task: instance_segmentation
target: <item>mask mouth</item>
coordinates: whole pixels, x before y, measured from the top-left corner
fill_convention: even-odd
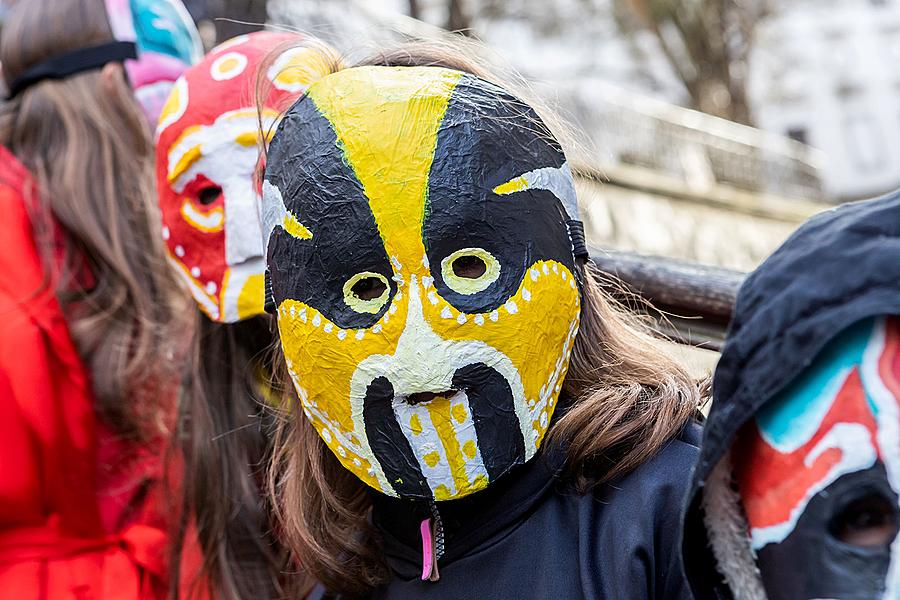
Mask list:
[[[440,391],[422,391],[402,390],[403,382],[392,382],[392,373],[377,376],[367,387],[363,408],[366,438],[387,482],[399,497],[423,499],[448,499],[480,488],[479,479],[485,482],[495,480],[515,465],[525,461],[525,445],[510,383],[498,370],[484,363],[474,363],[454,369],[450,386],[435,381],[416,387]]]
[[[407,395],[404,400],[409,404],[414,406],[420,404],[424,404],[439,398],[450,399],[457,395],[461,390],[452,387],[451,389],[439,392],[420,392]]]

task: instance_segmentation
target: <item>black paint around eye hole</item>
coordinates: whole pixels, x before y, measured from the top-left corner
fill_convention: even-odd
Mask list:
[[[888,547],[896,536],[898,531],[898,510],[895,502],[881,494],[873,492],[851,502],[844,507],[829,523],[829,530],[832,536],[845,543],[853,546],[873,548],[880,547]]]
[[[483,275],[487,271],[487,266],[482,258],[475,256],[461,256],[453,260],[452,265],[453,274],[459,277],[469,279],[477,279]]]
[[[356,282],[350,289],[360,300],[370,300],[378,298],[384,293],[387,287],[383,281],[375,277],[365,277]]]
[[[222,188],[218,186],[208,186],[200,190],[197,196],[199,202],[203,205],[211,205],[222,195]]]

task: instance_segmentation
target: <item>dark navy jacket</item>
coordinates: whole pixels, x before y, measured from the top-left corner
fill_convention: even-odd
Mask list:
[[[819,215],[807,222],[746,280],[739,293],[729,334],[713,380],[714,400],[705,428],[700,459],[693,477],[684,523],[683,553],[685,568],[697,599],[731,597],[714,566],[699,506],[701,489],[716,464],[730,446],[737,432],[757,411],[808,366],[831,339],[852,323],[877,315],[900,314],[900,192],[883,198],[846,205]]]
[[[598,600],[691,599],[677,550],[679,511],[698,452],[699,426],[692,424],[655,456],[624,477],[597,487],[592,493],[579,494],[560,478],[564,457],[561,451],[548,450],[481,492],[459,500],[437,503],[447,535],[445,555],[439,562],[440,580],[436,582],[421,581],[422,549],[418,528],[424,513],[411,508],[410,503],[374,494],[373,522],[383,535],[383,547],[394,576],[392,582],[371,596],[378,599],[472,600],[477,599],[593,599]]]

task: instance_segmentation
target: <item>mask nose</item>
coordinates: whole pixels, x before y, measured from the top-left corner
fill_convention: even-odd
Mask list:
[[[262,232],[259,220],[258,204],[260,200],[254,190],[252,183],[248,177],[236,176],[224,181],[222,185],[225,205],[225,243],[226,261],[231,266],[239,265],[249,260],[263,256],[262,241]]]

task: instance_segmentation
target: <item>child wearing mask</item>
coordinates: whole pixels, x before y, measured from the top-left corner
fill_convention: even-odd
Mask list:
[[[900,595],[900,542],[897,535],[900,518],[900,282],[900,194],[844,206],[812,218],[748,278],[740,290],[731,327],[715,376],[713,402],[690,495],[684,531],[684,563],[696,597],[783,600],[800,598],[893,599]]]
[[[322,77],[285,114],[270,145],[262,186],[268,305],[276,316],[282,356],[279,372],[285,386],[293,386],[278,411],[270,487],[280,535],[298,564],[321,581],[323,594],[344,598],[689,598],[677,547],[679,509],[700,436],[692,421],[701,396],[688,375],[599,290],[598,275],[589,266],[571,170],[560,143],[532,106],[496,83],[485,69],[453,52],[412,45]]]

